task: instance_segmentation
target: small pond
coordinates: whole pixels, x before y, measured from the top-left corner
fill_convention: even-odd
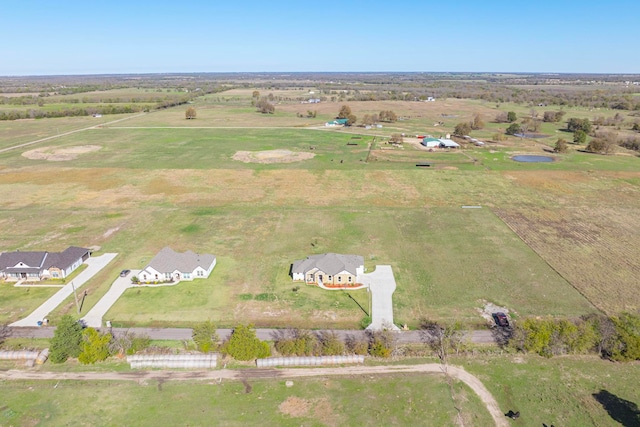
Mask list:
[[[519,162],[553,162],[554,158],[548,156],[536,155],[517,155],[512,157],[512,160]]]
[[[549,137],[549,135],[533,133],[517,133],[513,135],[520,138],[535,139],[540,139]]]

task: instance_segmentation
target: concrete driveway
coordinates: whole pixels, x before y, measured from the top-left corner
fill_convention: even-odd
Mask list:
[[[131,278],[138,275],[141,270],[133,270],[125,277],[118,277],[113,283],[108,291],[91,309],[82,319],[88,327],[98,328],[102,327],[103,317],[128,288],[135,286],[131,282]]]
[[[392,296],[396,288],[396,284],[391,266],[387,265],[377,265],[375,271],[358,276],[358,282],[368,286],[371,297],[371,324],[365,329],[372,330],[380,330],[384,329],[395,330],[400,330],[393,322],[393,309]]]
[[[88,267],[76,276],[73,280],[62,288],[28,316],[9,325],[16,327],[30,327],[37,326],[37,322],[44,319],[66,299],[72,294],[75,287],[76,291],[113,260],[119,254],[115,253],[106,253],[96,257],[91,257],[84,262]]]

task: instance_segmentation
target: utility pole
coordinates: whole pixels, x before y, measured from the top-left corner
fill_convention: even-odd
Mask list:
[[[71,283],[71,285],[73,290],[75,301],[77,308],[78,314],[80,314],[80,307],[79,303],[78,298],[75,287],[73,284],[73,280]]]

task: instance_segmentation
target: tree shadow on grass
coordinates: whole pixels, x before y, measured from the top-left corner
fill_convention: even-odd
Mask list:
[[[607,411],[611,418],[620,423],[626,427],[635,427],[640,426],[640,411],[637,404],[619,397],[605,390],[602,390],[598,393],[594,393],[593,396],[603,407]]]

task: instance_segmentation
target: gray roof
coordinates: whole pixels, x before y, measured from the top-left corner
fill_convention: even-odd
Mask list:
[[[187,251],[183,253],[179,253],[168,247],[164,247],[149,263],[148,266],[161,273],[171,273],[175,271],[184,272],[193,272],[198,266],[208,271],[211,266],[216,260],[215,256],[210,254],[198,254],[191,251]]]
[[[0,271],[15,272],[19,271],[30,272],[37,272],[43,269],[48,269],[54,267],[65,270],[78,260],[91,251],[89,249],[71,246],[62,252],[48,252],[44,251],[24,252],[20,251],[10,252],[0,254]],[[12,268],[21,262],[28,267]]]
[[[329,275],[334,275],[344,271],[346,271],[354,275],[357,274],[356,268],[364,266],[364,259],[362,256],[354,255],[348,255],[332,253],[312,255],[303,260],[298,260],[293,263],[292,272],[295,273],[305,273],[315,268],[317,268]]]

